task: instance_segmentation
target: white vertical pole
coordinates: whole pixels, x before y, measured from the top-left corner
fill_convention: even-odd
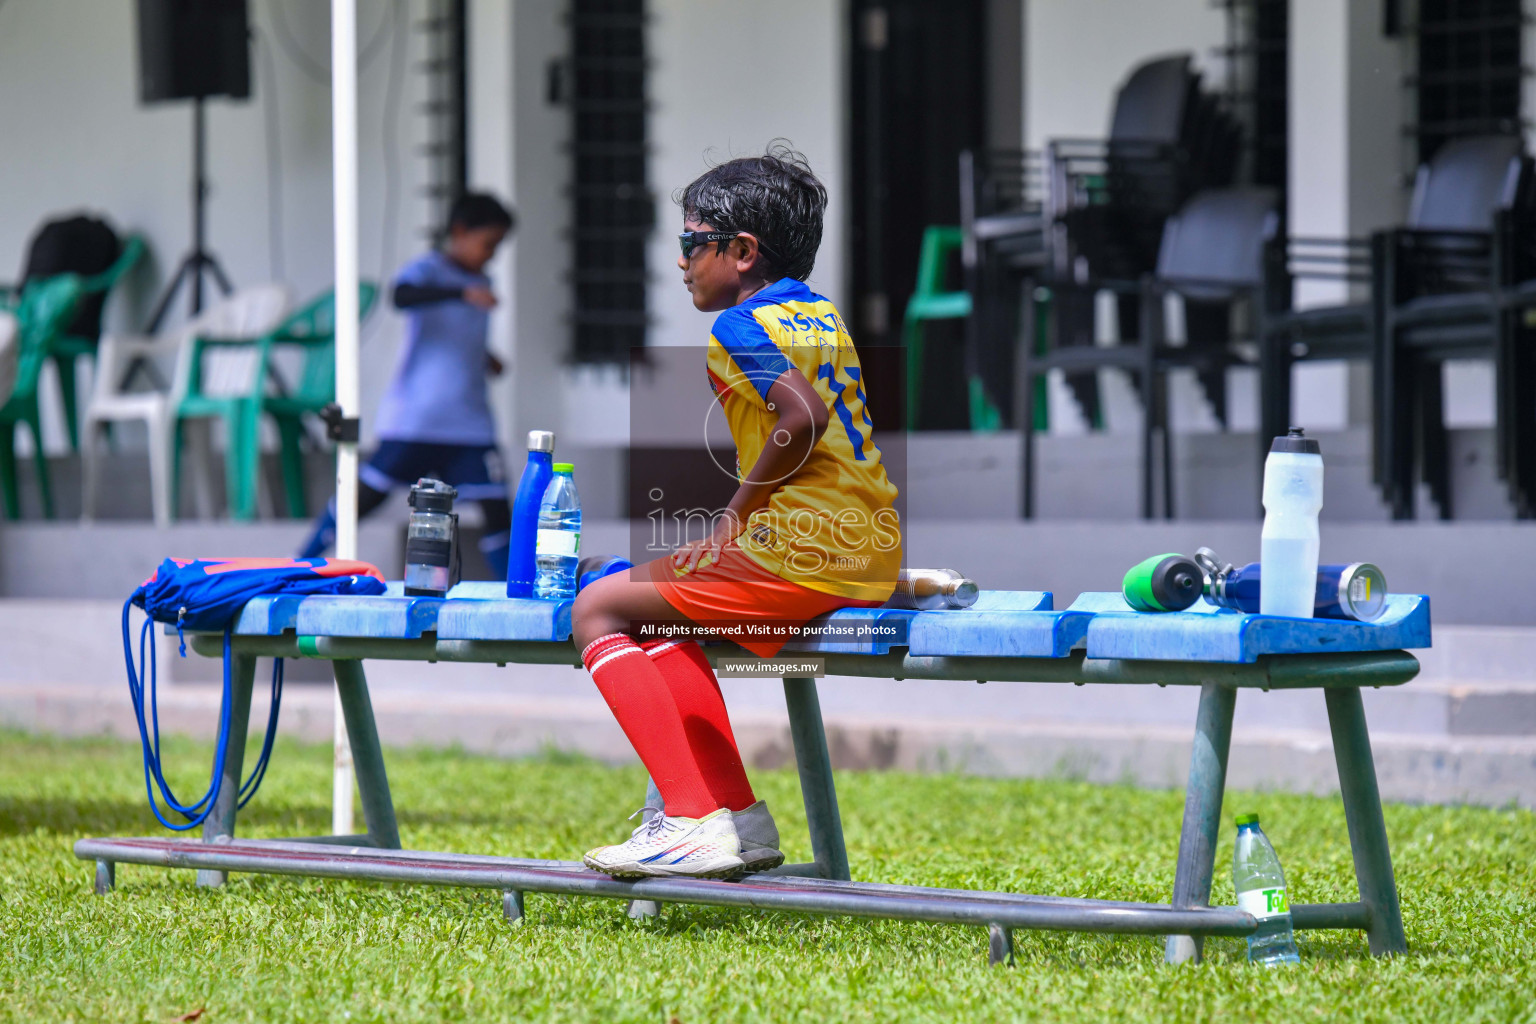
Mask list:
[[[336,362],[336,397],[344,418],[353,419],[360,415],[359,354],[358,184],[356,0],[332,0],[332,96]],[[337,558],[357,558],[357,443],[342,441],[337,446]],[[338,689],[333,698],[334,760],[332,834],[344,835],[353,833],[353,765]]]

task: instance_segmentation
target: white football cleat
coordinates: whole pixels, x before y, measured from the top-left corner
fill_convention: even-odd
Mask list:
[[[729,878],[743,873],[747,867],[741,856],[741,846],[730,809],[721,808],[699,819],[669,816],[660,810],[648,807],[636,813],[654,812],[650,818],[634,830],[630,839],[622,844],[595,848],[584,856],[583,861],[589,868],[620,878],[665,877]]]

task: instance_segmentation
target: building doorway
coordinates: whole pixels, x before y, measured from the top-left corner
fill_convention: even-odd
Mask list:
[[[887,352],[861,354],[869,384],[870,409],[882,425],[902,422],[901,317],[916,280],[920,244],[926,226],[959,224],[959,152],[989,145],[1017,148],[1022,131],[1022,21],[1021,0],[852,0],[850,105],[851,293],[844,310],[862,352],[883,347]],[[923,427],[965,429],[967,422],[962,348],[965,322],[956,320],[929,323],[924,370]],[[952,287],[961,288],[958,264],[951,269]]]

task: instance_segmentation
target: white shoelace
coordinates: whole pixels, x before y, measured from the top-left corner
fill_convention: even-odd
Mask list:
[[[635,816],[644,814],[647,810],[654,812],[652,816],[632,831],[632,839],[638,838],[642,833],[652,837],[660,835],[666,826],[666,817],[663,809],[648,805],[630,815],[627,820],[632,820]]]

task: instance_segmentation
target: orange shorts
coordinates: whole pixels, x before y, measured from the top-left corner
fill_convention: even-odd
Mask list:
[[[694,624],[720,630],[723,638],[731,639],[760,657],[773,657],[792,638],[794,629],[825,613],[845,607],[878,607],[882,602],[858,600],[820,592],[786,580],[767,571],[733,543],[726,546],[719,561],[702,565],[687,573],[673,568],[670,555],[649,563],[650,578],[665,601]],[[743,635],[731,628],[751,625],[769,626],[771,631],[758,635]]]

